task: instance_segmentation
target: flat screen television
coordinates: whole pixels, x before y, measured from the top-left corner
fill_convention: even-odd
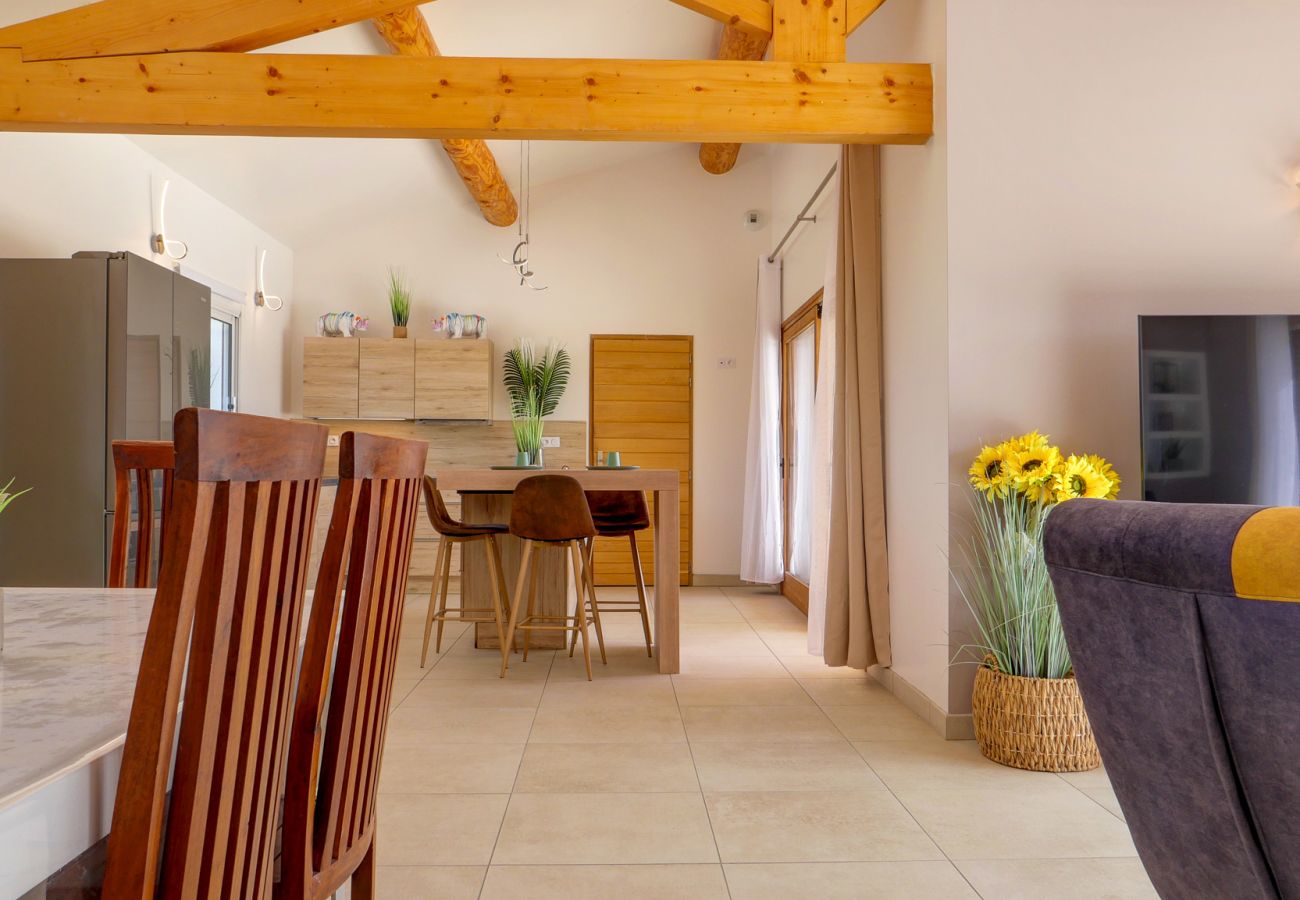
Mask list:
[[[1140,355],[1143,498],[1157,501],[1300,506],[1300,369],[1300,316],[1273,315],[1253,316],[1216,316],[1140,316]]]

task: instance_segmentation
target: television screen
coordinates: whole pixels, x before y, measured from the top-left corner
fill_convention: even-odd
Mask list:
[[[1155,501],[1300,505],[1300,397],[1297,392],[1300,351],[1300,316],[1224,316],[1140,316],[1143,497]]]

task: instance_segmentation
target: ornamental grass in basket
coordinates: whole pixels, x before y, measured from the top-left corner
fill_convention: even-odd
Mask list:
[[[975,621],[975,638],[958,652],[978,663],[972,702],[976,738],[985,757],[1006,765],[1041,771],[1075,771],[1095,768],[1101,763],[1076,683],[1054,593],[1042,550],[1043,525],[1054,506],[1078,498],[1115,499],[1122,481],[1105,459],[1095,455],[1065,455],[1037,430],[982,449],[969,469],[970,483],[978,495],[974,502],[974,530],[963,548],[964,565],[953,570],[954,580]]]

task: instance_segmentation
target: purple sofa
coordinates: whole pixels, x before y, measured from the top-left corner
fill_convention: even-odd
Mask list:
[[[1045,549],[1079,685],[1108,772],[1145,867],[1162,898],[1300,899],[1300,510],[1235,506],[1075,500],[1053,509],[1046,526]]]

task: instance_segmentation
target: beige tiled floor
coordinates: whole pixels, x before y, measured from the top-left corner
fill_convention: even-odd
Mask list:
[[[378,844],[381,898],[601,898],[671,900],[802,898],[1154,898],[1103,771],[1063,777],[1010,770],[986,761],[971,743],[946,742],[862,672],[827,668],[802,652],[805,620],[780,597],[760,590],[699,588],[682,591],[683,674],[663,678],[645,652],[635,617],[610,615],[604,624],[610,660],[589,684],[580,661],[556,652],[535,652],[500,681],[496,653],[474,650],[468,629],[449,625],[441,654],[418,666],[424,602],[414,597],[408,605],[381,786]]]

